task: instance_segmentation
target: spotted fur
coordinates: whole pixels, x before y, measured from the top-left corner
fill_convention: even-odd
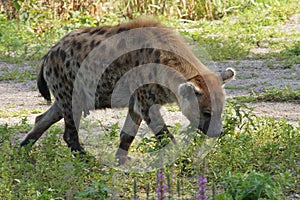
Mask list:
[[[51,125],[63,118],[65,122],[64,140],[73,151],[84,152],[78,138],[78,128],[82,112],[86,114],[92,109],[102,109],[114,107],[128,107],[128,114],[123,128],[120,135],[120,144],[116,154],[120,164],[126,162],[128,150],[138,130],[140,124],[143,119],[156,135],[168,134],[175,143],[175,138],[170,134],[159,111],[160,105],[174,102],[178,103],[183,113],[191,122],[195,126],[210,136],[218,136],[222,133],[221,118],[225,96],[222,85],[234,77],[234,71],[230,69],[220,74],[216,74],[202,65],[176,33],[170,29],[153,20],[138,19],[133,21],[115,26],[104,26],[80,29],[68,34],[49,50],[40,63],[40,71],[37,83],[39,91],[46,100],[51,101],[50,90],[56,100],[48,110],[36,118],[35,126],[28,134],[20,146],[34,143]],[[126,33],[133,30],[141,31],[130,43],[122,37],[105,43],[109,39],[119,34]],[[142,47],[125,53],[113,60],[104,68],[104,64],[113,55],[118,55],[118,51],[128,48],[135,43],[141,43]],[[143,28],[154,28],[148,30],[143,32]],[[134,85],[138,83],[146,83],[140,86]],[[77,95],[74,99],[74,91]],[[209,129],[210,123],[213,128]],[[94,86],[95,91],[91,90]],[[159,84],[155,84],[158,80]]]

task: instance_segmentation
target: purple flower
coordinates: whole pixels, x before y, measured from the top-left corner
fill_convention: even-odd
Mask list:
[[[157,187],[158,200],[165,200],[166,198],[167,186],[168,185],[164,184],[164,177],[163,173],[158,173],[157,175],[157,179],[158,189]]]
[[[208,198],[206,195],[206,190],[205,183],[207,183],[207,179],[206,178],[202,178],[204,177],[202,176],[199,177],[198,186],[199,186],[198,197],[199,200],[207,200]]]

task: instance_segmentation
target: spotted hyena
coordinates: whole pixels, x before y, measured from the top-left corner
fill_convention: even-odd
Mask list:
[[[55,100],[51,107],[44,113],[36,117],[34,128],[28,133],[21,146],[32,144],[39,139],[50,126],[63,118],[65,122],[65,128],[63,137],[68,146],[74,151],[84,152],[78,137],[78,129],[82,113],[88,114],[89,110],[122,107],[128,107],[128,113],[120,135],[120,144],[116,154],[121,164],[126,161],[128,150],[143,119],[156,136],[164,134],[169,135],[175,143],[174,137],[169,132],[159,110],[161,105],[174,102],[180,106],[182,112],[191,123],[190,124],[209,136],[218,137],[222,132],[221,115],[223,108],[225,95],[222,85],[234,77],[234,71],[230,69],[219,73],[212,72],[199,61],[175,32],[153,20],[138,19],[133,21],[115,26],[106,26],[86,28],[69,33],[64,37],[40,60],[40,71],[37,83],[39,91],[46,100],[51,101],[50,90],[54,96]]]

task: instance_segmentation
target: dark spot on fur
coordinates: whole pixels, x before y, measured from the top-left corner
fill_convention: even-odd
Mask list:
[[[155,54],[156,57],[160,57],[161,54],[159,50],[156,50],[154,54]]]
[[[117,33],[120,33],[124,31],[125,31],[129,30],[125,28],[119,28],[117,31]]]
[[[130,60],[132,59],[128,58],[125,60],[126,65],[128,65],[132,62]]]
[[[69,77],[72,77],[72,71],[69,72]]]
[[[106,33],[106,31],[104,27],[103,27],[98,31],[98,35],[102,35]]]
[[[152,53],[154,49],[152,48],[148,48],[148,53],[151,54]]]
[[[97,41],[96,44],[97,47],[101,42],[102,41]]]
[[[95,40],[92,40],[90,44],[90,48],[93,49],[95,46]]]
[[[162,64],[166,65],[170,65],[169,64],[170,59],[163,59],[162,62]]]
[[[71,51],[70,52],[72,57],[74,54],[74,52],[72,48],[71,47]]]
[[[67,97],[68,95],[66,91],[62,91],[63,95],[63,96]]]
[[[66,68],[69,68],[70,66],[70,61],[67,61],[66,64]]]
[[[135,65],[135,66],[139,66],[139,60],[136,60]]]
[[[56,90],[57,90],[58,86],[55,84],[53,84],[53,89]]]
[[[99,32],[99,29],[95,29],[88,34],[92,35],[96,33]]]
[[[77,50],[80,50],[82,46],[82,45],[79,41],[76,46]]]
[[[83,44],[87,43],[87,41],[88,40],[84,39],[82,41]]]
[[[72,46],[76,47],[75,46],[77,45],[77,41],[75,40],[72,41]]]
[[[63,99],[63,95],[60,93],[58,93],[59,98],[62,99]]]
[[[64,50],[61,50],[60,53],[61,60],[64,61],[66,57],[66,54]]]
[[[116,59],[109,68],[112,68],[110,67],[115,68],[121,66],[120,63],[120,59]]]
[[[77,69],[78,68],[80,68],[80,63],[78,61],[76,64]]]
[[[50,60],[54,60],[55,55],[54,57],[54,51],[53,51],[51,52],[50,52],[49,56],[50,54]]]
[[[65,40],[64,42],[64,46],[69,46],[70,40]]]
[[[149,99],[152,99],[155,103],[156,99],[156,95],[152,93],[150,94],[149,95]]]
[[[55,68],[54,66],[54,73],[57,78],[59,75],[58,68],[59,68],[58,64]]]
[[[107,32],[105,36],[108,37],[110,37],[114,34],[111,32]]]
[[[66,82],[67,82],[68,79],[67,76],[66,72],[63,76],[63,81]]]
[[[86,59],[87,55],[88,57],[89,50],[87,54],[84,54],[83,59],[83,60]]]

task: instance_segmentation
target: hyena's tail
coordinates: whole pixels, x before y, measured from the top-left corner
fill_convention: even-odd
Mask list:
[[[47,55],[43,57],[40,63],[40,71],[38,76],[37,85],[39,91],[44,98],[49,102],[51,102],[51,97],[49,89],[46,81],[44,77],[44,66],[45,60],[47,56]]]

